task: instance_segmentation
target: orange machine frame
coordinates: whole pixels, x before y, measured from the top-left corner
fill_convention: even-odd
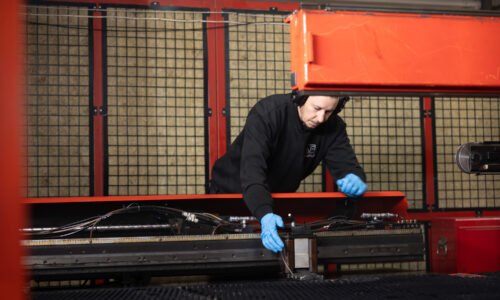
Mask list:
[[[341,11],[310,11],[300,10],[287,18],[291,32],[291,64],[293,89],[311,93],[330,91],[411,92],[438,93],[500,93],[500,17],[488,16],[469,16],[426,14]]]

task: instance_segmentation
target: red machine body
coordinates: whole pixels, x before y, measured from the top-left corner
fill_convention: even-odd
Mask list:
[[[465,273],[496,272],[500,271],[500,218],[496,217],[489,218],[446,218],[433,220],[430,232],[430,253],[431,271],[441,273]]]
[[[71,210],[72,205],[78,206],[86,202],[88,210],[93,211],[93,206],[116,203],[119,207],[128,203],[159,202],[167,201],[172,207],[188,210],[210,212],[225,215],[249,215],[250,213],[242,200],[242,194],[207,194],[205,195],[174,195],[152,196],[116,196],[94,197],[50,198],[26,198],[25,203],[33,210],[42,207],[64,207]],[[314,192],[312,193],[276,193],[272,195],[275,200],[275,211],[282,216],[292,215],[296,222],[308,222],[332,216],[339,204],[342,205],[348,198],[341,192]],[[368,192],[361,198],[354,200],[354,217],[358,217],[363,213],[391,213],[397,215],[399,219],[408,219],[408,203],[404,193],[396,191],[386,191],[382,192]]]
[[[300,10],[289,17],[291,36],[291,65],[293,89],[300,91],[314,93],[332,91],[440,92],[460,92],[499,93],[500,86],[500,17],[484,16],[461,16],[430,14],[366,12],[346,11],[310,11]]]
[[[405,93],[415,93],[420,95],[465,94],[484,94],[497,96],[500,92],[500,16],[495,16],[373,12],[333,10],[299,10],[287,18],[290,28],[291,69],[293,89],[305,94],[340,94],[375,93],[379,92],[392,94]],[[439,211],[426,213],[412,213],[418,220],[432,220],[430,244],[431,271],[447,273],[463,272],[467,273],[500,271],[500,217],[459,218],[461,212],[447,212],[451,218],[443,217]],[[432,130],[432,118],[426,118],[427,158],[426,169],[429,173],[427,184],[427,203],[430,208],[434,205],[434,172]],[[424,103],[424,109],[430,109],[430,97]]]

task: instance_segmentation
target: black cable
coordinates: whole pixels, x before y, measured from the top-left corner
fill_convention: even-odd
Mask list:
[[[135,213],[154,212],[162,214],[174,216],[180,218],[184,218],[188,221],[196,223],[207,224],[215,227],[214,233],[220,228],[224,228],[225,231],[234,232],[241,228],[241,224],[229,222],[215,216],[215,215],[204,213],[195,213],[169,207],[150,205],[140,206],[142,205],[131,204],[129,206],[111,211],[107,213],[64,225],[53,229],[33,233],[29,233],[34,236],[47,235],[58,235],[62,237],[73,235],[79,232],[90,229],[90,236],[91,238],[94,228],[102,221],[117,215],[129,213]]]

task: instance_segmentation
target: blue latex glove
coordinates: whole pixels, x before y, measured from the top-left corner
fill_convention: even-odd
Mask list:
[[[284,225],[282,218],[278,215],[271,213],[267,213],[261,220],[261,228],[262,230],[261,237],[264,247],[276,253],[282,251],[284,244],[280,238],[277,231],[277,227],[283,227]]]
[[[336,183],[339,189],[339,191],[345,194],[350,197],[358,197],[365,193],[367,189],[367,185],[361,178],[356,175],[352,173],[351,173],[340,179],[336,181]]]

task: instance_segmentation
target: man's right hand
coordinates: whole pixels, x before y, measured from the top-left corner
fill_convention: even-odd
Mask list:
[[[264,247],[276,253],[282,251],[284,244],[280,238],[277,231],[277,227],[283,227],[284,225],[282,218],[278,215],[272,213],[268,213],[262,217],[261,222],[261,228],[262,230],[261,237]]]

